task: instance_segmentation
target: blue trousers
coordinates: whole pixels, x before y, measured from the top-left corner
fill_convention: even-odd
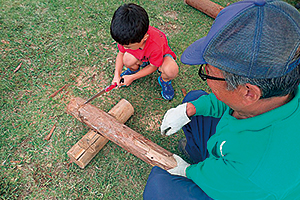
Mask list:
[[[153,167],[146,184],[143,196],[144,200],[209,200],[213,200],[203,192],[200,187],[196,185],[193,181],[185,177],[174,175],[172,175],[165,170],[164,170],[156,166]],[[206,159],[209,155],[207,149],[207,142],[210,137],[215,133],[216,127],[220,119],[210,117],[198,116],[193,116],[190,123],[189,123],[182,128],[185,134],[187,141],[186,150],[189,154],[193,162],[196,163],[200,162]],[[196,90],[188,93],[184,99],[183,103],[192,101],[198,98],[203,95],[207,95],[207,93],[201,90]]]

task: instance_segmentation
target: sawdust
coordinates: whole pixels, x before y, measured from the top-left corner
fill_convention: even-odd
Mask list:
[[[156,115],[153,116],[151,115],[144,116],[142,120],[140,121],[144,124],[142,125],[145,126],[147,131],[155,131],[159,130],[161,121],[162,119],[162,115],[160,114]]]
[[[105,80],[104,72],[101,72],[99,68],[99,67],[94,66],[92,67],[85,67],[83,68],[81,73],[76,79],[76,86],[81,88],[85,88],[87,90],[91,90],[95,88],[103,85],[103,86],[107,84],[107,80]]]

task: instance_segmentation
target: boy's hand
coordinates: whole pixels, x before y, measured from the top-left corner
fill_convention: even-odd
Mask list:
[[[125,81],[121,84],[119,85],[124,86],[128,86],[135,80],[133,76],[134,75],[125,75],[122,77],[124,80]]]
[[[114,76],[113,81],[112,79],[112,84],[113,86],[116,82],[119,88],[122,84],[121,83],[121,77],[119,76]]]

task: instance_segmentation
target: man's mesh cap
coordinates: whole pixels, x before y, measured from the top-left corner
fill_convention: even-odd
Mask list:
[[[300,13],[292,6],[282,1],[274,0],[247,0],[235,3],[225,8],[219,13],[206,37],[204,37],[196,41],[185,50],[181,57],[182,63],[191,65],[210,64],[220,69],[234,74],[252,78],[268,78],[281,77],[293,69],[300,63],[299,52],[297,53],[300,43]]]

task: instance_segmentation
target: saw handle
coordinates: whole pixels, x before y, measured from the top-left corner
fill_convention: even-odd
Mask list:
[[[110,91],[116,87],[117,87],[117,83],[114,84],[109,86],[105,89],[105,93],[106,92]],[[121,78],[120,83],[124,83],[124,78]]]

